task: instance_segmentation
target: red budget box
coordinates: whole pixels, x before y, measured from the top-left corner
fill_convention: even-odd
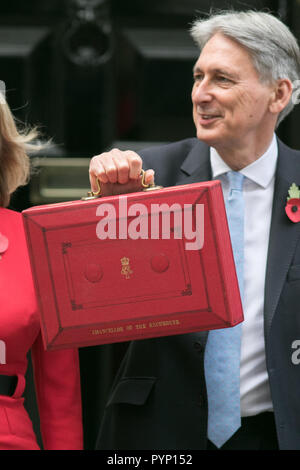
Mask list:
[[[39,306],[41,326],[45,348],[49,350],[93,345],[172,335],[233,326],[243,321],[243,315],[228,228],[221,186],[219,180],[160,189],[156,191],[141,192],[82,201],[75,201],[34,207],[23,211],[24,221],[30,257]]]

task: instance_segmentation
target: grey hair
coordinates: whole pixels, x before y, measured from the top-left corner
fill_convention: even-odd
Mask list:
[[[299,46],[296,39],[289,29],[285,24],[270,13],[254,11],[237,12],[229,10],[211,14],[208,18],[195,20],[190,31],[192,37],[201,50],[212,36],[218,32],[236,41],[248,50],[252,59],[260,80],[265,83],[273,83],[280,79],[287,78],[293,83],[300,78],[300,53]],[[278,117],[277,128],[280,122],[294,109],[293,94],[288,104],[281,112]]]

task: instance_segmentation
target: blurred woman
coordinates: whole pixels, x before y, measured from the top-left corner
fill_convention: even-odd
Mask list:
[[[11,450],[22,450],[39,449],[31,421],[24,407],[25,374],[27,369],[27,352],[31,351],[40,421],[40,427],[44,449],[82,449],[82,418],[78,350],[69,350],[46,352],[43,347],[38,312],[21,214],[7,209],[11,195],[16,188],[27,183],[30,170],[29,152],[40,148],[34,144],[37,134],[35,130],[23,131],[18,130],[11,112],[3,96],[1,94],[0,107],[0,338],[2,354],[0,358],[0,449]]]

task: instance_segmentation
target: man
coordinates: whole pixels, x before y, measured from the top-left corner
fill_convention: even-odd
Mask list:
[[[240,330],[228,329],[235,336],[215,338],[213,331],[134,342],[130,344],[108,401],[97,444],[98,448],[111,449],[300,449],[300,365],[292,360],[295,341],[300,339],[300,225],[291,221],[285,212],[289,189],[293,183],[300,184],[300,153],[285,146],[275,135],[275,129],[293,107],[293,82],[300,77],[300,54],[297,42],[286,26],[270,14],[250,11],[222,13],[194,23],[191,32],[201,51],[194,68],[194,84],[192,92],[193,116],[198,137],[136,153],[130,151],[122,152],[116,149],[93,158],[90,167],[91,187],[96,192],[96,177],[100,181],[104,195],[139,190],[141,167],[148,168],[146,182],[152,181],[155,170],[157,184],[168,186],[217,179],[221,180],[226,207],[241,292],[245,319]],[[238,396],[233,400],[233,389],[227,389],[227,379],[213,368],[225,363],[224,374],[229,371],[232,377],[236,372],[231,356],[231,344],[238,344]],[[238,217],[241,229],[236,236],[230,217]],[[237,210],[230,213],[230,200],[235,198]],[[232,179],[240,181],[240,188],[231,186]],[[216,357],[212,351],[222,351],[223,360]],[[218,389],[221,393],[217,399],[214,395]]]

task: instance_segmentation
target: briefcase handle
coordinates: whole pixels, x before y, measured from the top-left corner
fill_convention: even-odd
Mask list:
[[[156,190],[164,188],[161,186],[155,185],[155,183],[149,184],[145,184],[145,172],[142,168],[141,173],[142,179],[141,183],[144,191]],[[89,191],[86,197],[82,197],[82,200],[87,200],[94,199],[102,197],[101,192],[101,188],[99,180],[97,179],[98,192]]]

